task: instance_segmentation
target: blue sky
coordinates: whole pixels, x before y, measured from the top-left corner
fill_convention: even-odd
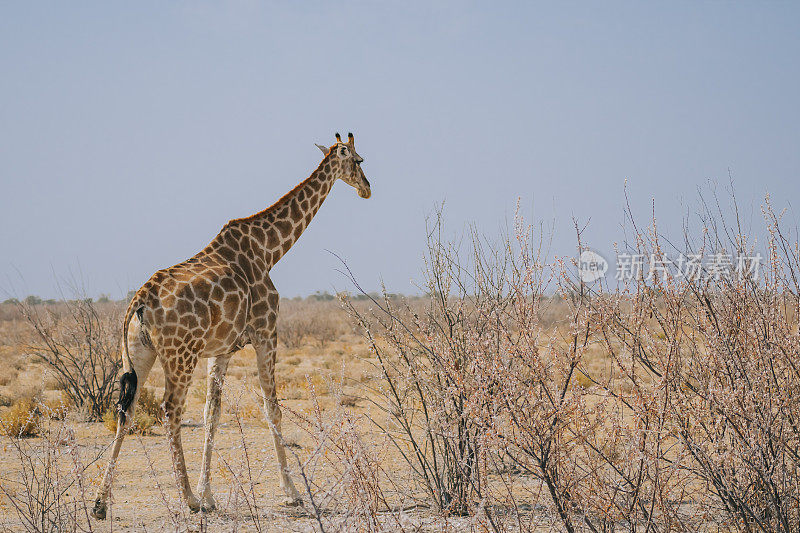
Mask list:
[[[584,239],[601,251],[620,241],[626,179],[630,199],[646,218],[654,197],[661,227],[678,229],[682,216],[696,204],[697,189],[714,179],[726,185],[731,171],[741,205],[757,220],[762,195],[771,191],[776,206],[790,207],[800,191],[800,60],[799,4],[772,2],[433,3],[99,2],[65,3],[5,2],[0,8],[0,288],[19,294],[56,295],[56,281],[73,273],[85,281],[89,293],[119,296],[143,283],[153,271],[188,258],[207,244],[226,221],[263,209],[313,171],[322,156],[312,143],[331,143],[334,131],[353,131],[374,195],[366,201],[339,182],[305,235],[272,273],[283,296],[350,288],[327,249],[342,255],[366,288],[376,288],[382,279],[392,291],[416,292],[410,280],[420,280],[426,216],[444,200],[448,232],[456,234],[473,222],[487,235],[495,235],[511,221],[518,196],[527,218],[555,225],[553,254],[573,252],[572,216],[588,224]]]

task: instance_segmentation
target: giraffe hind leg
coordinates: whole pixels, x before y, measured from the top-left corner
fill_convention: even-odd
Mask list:
[[[133,317],[129,331],[129,348],[130,358],[133,368],[131,369],[127,360],[123,357],[123,377],[133,370],[138,376],[138,387],[134,382],[133,389],[129,389],[130,397],[125,409],[118,418],[115,437],[112,445],[111,456],[102,481],[96,495],[95,502],[92,512],[93,517],[100,520],[105,519],[107,511],[107,502],[112,483],[116,464],[124,438],[133,423],[136,405],[141,389],[145,382],[156,359],[156,352],[151,346],[142,344],[138,319]]]

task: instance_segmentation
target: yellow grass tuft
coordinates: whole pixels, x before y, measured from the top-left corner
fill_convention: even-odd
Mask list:
[[[143,435],[148,435],[153,434],[153,429],[156,423],[160,421],[162,414],[161,402],[156,397],[152,390],[147,388],[143,388],[139,398],[134,416],[134,422],[129,431],[131,434],[135,433]],[[112,433],[116,433],[117,425],[117,418],[115,409],[110,409],[104,412],[102,421],[104,426]]]
[[[0,433],[8,437],[17,438],[35,436],[39,430],[39,423],[41,415],[36,402],[33,398],[23,398],[16,401],[0,420]]]

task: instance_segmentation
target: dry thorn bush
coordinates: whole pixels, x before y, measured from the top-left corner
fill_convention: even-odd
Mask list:
[[[343,313],[337,301],[321,301],[311,296],[304,301],[281,300],[281,313],[279,314],[277,327],[279,340],[287,347],[291,349],[298,349],[309,341],[319,348],[323,348],[340,337],[349,327],[347,316]]]
[[[89,520],[91,484],[86,474],[87,469],[99,459],[100,453],[86,457],[86,448],[78,445],[72,423],[68,422],[60,406],[54,411],[44,403],[33,403],[30,412],[35,413],[37,438],[27,439],[10,438],[4,445],[4,453],[14,458],[18,467],[0,473],[0,493],[4,498],[5,512],[0,517],[0,527],[10,531],[53,532],[72,532],[93,530]]]
[[[426,279],[429,306],[424,311],[373,298],[372,314],[349,304],[349,310],[364,329],[382,379],[369,398],[390,420],[372,419],[391,440],[430,499],[443,514],[469,514],[491,531],[507,530],[509,508],[514,529],[537,530],[542,520],[519,510],[541,506],[564,530],[699,531],[721,527],[737,531],[795,531],[800,525],[799,407],[800,377],[797,372],[800,247],[784,233],[768,199],[764,207],[767,265],[760,279],[727,276],[680,279],[670,276],[639,276],[610,291],[602,283],[588,286],[574,277],[570,260],[542,261],[541,244],[519,220],[513,238],[493,246],[473,231],[466,254],[441,239],[440,218],[429,233]],[[728,226],[721,208],[704,205],[698,243],[686,228],[683,252],[719,253],[733,250],[734,260],[755,250],[737,222]],[[628,211],[634,233],[630,253],[663,254],[663,240],[654,221],[642,232]],[[543,320],[553,302],[567,312],[562,320]],[[579,251],[585,249],[576,225]],[[552,284],[556,294],[544,296]]]
[[[72,405],[84,411],[88,420],[100,420],[113,401],[112,397],[116,387],[116,380],[121,361],[119,355],[121,306],[114,304],[97,304],[85,297],[52,304],[30,303],[25,301],[17,302],[18,311],[32,331],[31,339],[26,348],[26,352],[41,360],[52,370],[59,389],[64,391]]]

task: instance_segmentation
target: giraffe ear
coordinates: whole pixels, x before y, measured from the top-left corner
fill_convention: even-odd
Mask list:
[[[316,143],[314,144],[322,151],[325,156],[327,156],[329,152],[329,148]]]

